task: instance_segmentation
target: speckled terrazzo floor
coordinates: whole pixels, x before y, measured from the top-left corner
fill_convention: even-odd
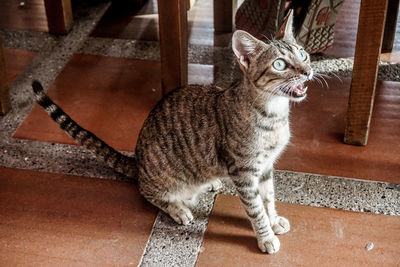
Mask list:
[[[10,86],[12,110],[9,114],[0,118],[0,166],[10,168],[44,172],[114,180],[126,180],[106,167],[79,146],[11,138],[19,126],[32,109],[33,104],[30,91],[30,83],[33,78],[41,80],[45,87],[50,86],[74,54],[78,53],[112,57],[151,60],[159,60],[158,45],[156,41],[127,40],[95,37],[87,37],[109,7],[109,2],[87,7],[81,7],[75,18],[75,24],[70,34],[63,37],[55,37],[44,33],[28,31],[1,29],[0,34],[5,48],[26,50],[38,52],[29,64]],[[369,213],[382,214],[399,218],[400,214],[400,188],[398,183],[379,182],[325,175],[288,171],[276,171],[276,189],[278,201],[303,205]],[[213,206],[215,193],[203,194],[194,213],[197,219],[191,226],[178,226],[162,212],[158,212],[141,257],[139,266],[195,266],[199,253],[204,250],[202,243]],[[232,58],[230,48],[191,43],[189,47],[189,81],[193,83],[206,83],[213,82],[221,86],[228,86],[234,81],[238,71]],[[347,77],[351,75],[352,59],[340,58],[315,57],[313,65],[317,71]],[[381,80],[400,81],[400,65],[396,63],[382,63],[379,74]],[[195,75],[196,71],[190,72],[190,68],[195,69],[199,65],[204,66],[212,75],[207,77]],[[235,191],[230,181],[225,181],[221,194],[235,195]],[[8,243],[3,239],[3,243]]]

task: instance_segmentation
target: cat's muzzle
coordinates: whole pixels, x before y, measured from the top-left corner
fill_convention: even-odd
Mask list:
[[[308,87],[301,83],[300,84],[290,87],[289,90],[286,91],[287,94],[295,99],[299,99],[298,100],[305,98],[307,94],[306,94]]]

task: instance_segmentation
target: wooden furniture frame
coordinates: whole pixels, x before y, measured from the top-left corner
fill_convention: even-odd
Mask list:
[[[54,34],[67,34],[70,30],[72,28],[73,20],[71,4],[71,0],[44,0],[47,20],[48,23],[49,33]]]
[[[162,85],[163,95],[174,89],[186,85],[188,77],[188,42],[187,19],[187,12],[188,4],[187,0],[158,0],[159,26],[161,63]]]
[[[379,58],[382,47],[386,17],[388,17],[386,24],[385,36],[389,37],[385,41],[383,49],[387,51],[391,49],[393,45],[395,28],[397,19],[397,12],[399,5],[399,0],[390,0],[388,5],[388,0],[361,0],[359,20],[353,71],[348,106],[344,139],[344,143],[355,145],[365,145],[367,144],[373,107],[377,79]]]
[[[9,90],[7,79],[5,62],[4,55],[4,51],[2,45],[1,38],[0,40],[0,115],[4,115],[11,107],[10,101]]]
[[[159,25],[162,78],[162,86],[164,95],[173,89],[187,85],[188,67],[188,42],[187,17],[188,1],[182,0],[158,0]],[[221,18],[214,16],[215,28],[215,32],[231,32],[233,28],[233,13],[236,8],[237,0],[214,0],[214,10],[223,10]]]

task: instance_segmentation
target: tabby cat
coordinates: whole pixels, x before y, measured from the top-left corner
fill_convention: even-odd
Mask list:
[[[310,66],[310,57],[295,41],[292,31],[292,18],[291,13],[274,39],[264,43],[245,32],[239,30],[234,33],[232,39],[232,48],[243,74],[242,82],[226,90],[215,86],[206,86],[192,85],[174,90],[163,98],[150,113],[141,130],[136,147],[135,157],[128,157],[113,149],[87,130],[83,129],[58,107],[45,93],[40,83],[35,80],[32,84],[37,101],[50,115],[72,138],[92,151],[110,166],[122,173],[137,180],[141,194],[150,202],[171,216],[177,223],[187,225],[194,219],[189,208],[195,205],[198,194],[204,190],[216,190],[221,186],[220,177],[230,177],[235,185],[238,193],[256,234],[260,251],[274,253],[280,249],[280,243],[276,235],[288,232],[290,228],[289,221],[285,218],[277,215],[274,202],[273,164],[284,149],[290,139],[289,120],[289,102],[305,100],[307,88],[302,84],[313,77],[313,72]]]

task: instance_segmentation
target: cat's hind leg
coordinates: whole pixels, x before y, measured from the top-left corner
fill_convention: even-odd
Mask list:
[[[140,188],[141,194],[152,204],[157,207],[164,212],[170,215],[173,220],[179,224],[187,225],[193,220],[193,216],[188,206],[190,202],[196,200],[189,200],[186,195],[177,193],[161,194],[155,194],[155,190],[151,187],[146,187],[142,185]]]
[[[220,179],[216,179],[214,180],[213,180],[207,184],[206,183],[206,187],[207,191],[215,192],[219,191],[222,187],[223,185]]]
[[[189,207],[193,207],[197,204],[198,200],[198,195],[204,190],[216,192],[222,188],[222,183],[219,179],[215,179],[210,182],[202,186],[191,186],[190,189],[184,190],[177,194],[170,195],[170,199],[168,203],[167,212],[177,223],[187,225],[193,220],[193,216],[189,208]]]
[[[176,222],[179,224],[187,225],[191,223],[194,219],[192,213],[188,207],[184,204],[181,202],[172,202],[168,203],[167,211],[168,213],[174,220]]]
[[[194,218],[189,208],[185,203],[185,201],[177,200],[163,200],[151,198],[147,198],[148,201],[166,213],[169,214],[172,219],[179,224],[187,225],[191,223],[192,222]]]

